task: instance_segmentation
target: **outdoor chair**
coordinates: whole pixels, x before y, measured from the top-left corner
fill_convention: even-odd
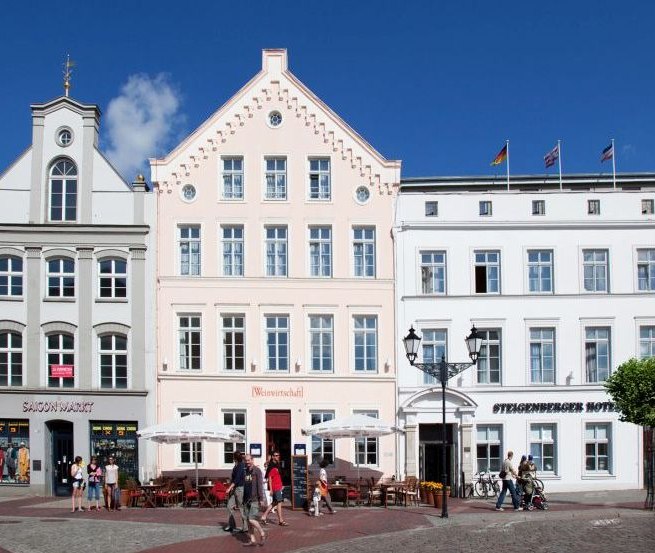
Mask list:
[[[187,507],[194,501],[198,502],[199,498],[198,490],[193,489],[189,480],[184,478],[183,483],[184,488],[183,491],[183,506]]]
[[[216,481],[213,486],[211,493],[215,500],[217,505],[223,503],[227,504],[227,498],[226,489],[227,489],[224,483],[220,481]]]

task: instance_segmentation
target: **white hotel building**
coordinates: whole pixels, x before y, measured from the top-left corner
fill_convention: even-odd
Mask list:
[[[655,174],[619,174],[614,189],[611,176],[565,175],[561,190],[557,178],[541,176],[512,177],[509,191],[505,181],[492,178],[420,178],[402,179],[395,224],[398,340],[414,325],[422,339],[420,362],[440,361],[443,352],[450,363],[468,360],[464,339],[473,324],[485,335],[479,363],[451,380],[446,391],[448,472],[455,487],[471,480],[475,472],[488,469],[498,471],[506,450],[514,450],[516,458],[532,452],[549,491],[631,488],[643,485],[643,440],[641,427],[620,422],[603,387],[603,380],[626,359],[653,355],[655,351],[655,239],[654,224]],[[402,346],[398,347],[398,418],[406,431],[399,453],[399,473],[435,480],[441,480],[441,386],[407,363]]]

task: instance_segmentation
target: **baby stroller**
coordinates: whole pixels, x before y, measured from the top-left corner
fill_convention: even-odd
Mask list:
[[[521,505],[523,509],[530,511],[535,509],[548,510],[548,503],[542,488],[536,484],[531,474],[525,474],[523,480],[522,486],[523,494],[521,500]]]

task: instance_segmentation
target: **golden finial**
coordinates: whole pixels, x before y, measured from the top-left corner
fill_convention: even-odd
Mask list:
[[[64,86],[65,96],[67,97],[69,96],[69,92],[71,85],[72,68],[75,66],[75,62],[70,59],[70,55],[67,54],[67,58],[64,67],[63,76],[64,74]]]

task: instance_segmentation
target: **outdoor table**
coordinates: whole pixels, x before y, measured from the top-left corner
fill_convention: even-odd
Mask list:
[[[208,506],[206,507],[214,508],[215,504],[213,496],[211,492],[213,488],[213,484],[197,484],[198,494],[198,506],[201,507]]]
[[[392,482],[390,483],[380,483],[380,487],[384,503],[384,507],[388,508],[387,498],[387,494],[388,490],[394,490],[396,494],[396,498],[399,492],[407,485],[403,482]]]
[[[338,494],[343,494],[343,507],[349,507],[348,492],[349,486],[345,484],[330,484],[328,490],[331,495],[331,499],[337,500],[332,496],[332,492],[338,492]]]
[[[139,489],[143,491],[144,495],[144,499],[143,508],[150,507],[155,508],[157,507],[156,500],[156,492],[164,487],[164,484],[147,484],[143,485],[139,485]]]

